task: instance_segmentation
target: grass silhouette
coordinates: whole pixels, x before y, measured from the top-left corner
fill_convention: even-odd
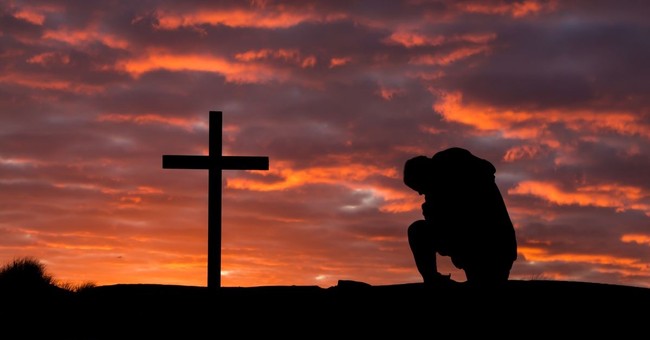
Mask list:
[[[25,257],[21,258],[17,258],[6,264],[0,269],[0,287],[12,289],[40,289],[56,285],[53,277],[46,272],[45,265],[40,262],[35,258],[31,257]]]
[[[75,284],[55,280],[53,276],[49,274],[44,264],[34,257],[27,256],[14,259],[0,268],[0,289],[12,291],[27,291],[36,292],[51,289],[60,289],[71,292],[75,292],[91,288],[97,286],[92,282],[88,282],[80,284]]]

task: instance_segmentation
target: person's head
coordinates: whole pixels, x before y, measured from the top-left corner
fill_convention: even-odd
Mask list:
[[[493,184],[496,169],[489,161],[479,158],[466,149],[453,147],[435,153],[431,158],[424,156],[416,156],[406,161],[404,168],[404,182],[407,186],[421,194],[431,194],[434,190],[445,197],[454,194],[463,194],[469,190],[473,191],[485,184]]]
[[[424,194],[428,190],[429,184],[429,179],[431,167],[431,159],[425,156],[416,156],[406,161],[403,173],[403,181],[407,186],[420,194]]]

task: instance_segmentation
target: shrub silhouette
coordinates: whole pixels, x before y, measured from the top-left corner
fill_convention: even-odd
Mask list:
[[[76,284],[65,282],[59,282],[47,273],[45,265],[33,257],[27,257],[17,258],[0,268],[0,289],[10,291],[47,291],[45,290],[56,291],[78,292],[96,287],[95,282],[88,282]]]
[[[45,265],[40,262],[36,259],[32,257],[25,257],[21,258],[18,258],[3,266],[0,270],[0,288],[8,288],[14,290],[22,290],[45,289],[56,286],[53,277],[46,272]]]

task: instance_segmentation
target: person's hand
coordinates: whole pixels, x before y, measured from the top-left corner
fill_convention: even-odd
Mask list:
[[[422,213],[425,219],[426,220],[427,220],[433,217],[433,205],[429,202],[424,202],[421,207],[422,207]]]

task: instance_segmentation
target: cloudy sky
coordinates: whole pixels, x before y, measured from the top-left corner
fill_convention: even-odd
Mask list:
[[[222,286],[298,285],[333,286],[339,279],[356,280],[378,285],[420,281],[405,234],[409,223],[421,217],[422,198],[402,183],[403,162],[416,155],[431,155],[450,146],[460,146],[496,165],[496,179],[515,227],[520,252],[510,278],[588,281],[650,287],[650,21],[650,4],[644,1],[437,1],[415,0],[391,1],[126,1],[0,0],[0,263],[27,256],[41,260],[55,279],[72,283],[147,283],[207,285],[207,171],[161,169],[162,154],[208,154],[208,111],[223,111],[223,154],[269,156],[269,171],[223,171]],[[466,278],[442,256],[439,269],[461,282]]]

